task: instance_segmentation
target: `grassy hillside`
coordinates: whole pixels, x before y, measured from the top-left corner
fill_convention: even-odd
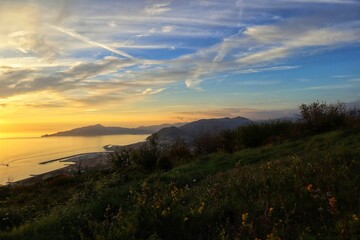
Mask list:
[[[200,156],[190,159],[168,171],[150,171],[135,165],[111,170],[107,172],[90,172],[77,176],[59,176],[41,184],[31,187],[2,187],[0,191],[0,239],[174,239],[358,239],[360,235],[360,133],[358,129],[349,129],[330,132],[293,141],[288,140],[280,144],[245,149],[231,153],[219,152]]]

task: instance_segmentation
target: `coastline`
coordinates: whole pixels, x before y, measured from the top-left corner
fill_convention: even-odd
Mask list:
[[[130,148],[134,149],[138,148],[146,142],[144,141],[134,143],[125,145],[107,145],[103,147],[106,150],[102,152],[92,152],[77,154],[59,158],[43,161],[38,164],[49,164],[57,161],[66,163],[64,162],[70,163],[66,166],[61,168],[46,172],[38,174],[31,174],[28,178],[6,183],[10,186],[28,186],[33,185],[39,183],[56,176],[61,175],[75,175],[85,171],[96,167],[101,169],[105,169],[110,167],[112,159],[112,154],[116,151],[121,149]]]
[[[107,153],[105,152],[90,152],[88,153],[82,153],[69,156],[58,158],[50,160],[48,160],[38,163],[41,164],[46,164],[58,161],[63,162],[69,161],[70,159],[83,156],[85,155],[94,154],[103,153]],[[76,162],[76,159],[75,160]]]
[[[20,180],[6,183],[10,186],[26,186],[31,185],[42,182],[53,177],[64,174],[67,175],[74,175],[96,167],[103,169],[110,167],[113,151],[106,151],[104,152],[98,152],[84,153],[70,156],[51,160],[45,161],[38,164],[48,164],[57,161],[63,162],[67,162],[68,164],[67,166],[51,171],[38,174],[32,174],[27,178]]]

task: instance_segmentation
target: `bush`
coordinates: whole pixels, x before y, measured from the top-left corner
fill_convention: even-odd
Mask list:
[[[194,150],[195,154],[200,155],[207,154],[218,151],[219,150],[221,146],[221,142],[219,136],[215,134],[208,133],[204,133],[194,138],[193,143]]]
[[[165,155],[161,157],[160,157],[157,162],[157,166],[160,170],[169,171],[172,167],[173,165],[169,157]]]
[[[238,144],[243,147],[255,147],[263,145],[268,144],[280,143],[287,139],[297,136],[297,125],[290,121],[285,121],[275,120],[271,121],[256,123],[238,128],[237,131]]]
[[[341,103],[332,104],[328,104],[325,102],[321,102],[317,101],[312,103],[308,105],[304,104],[300,105],[299,110],[300,110],[301,118],[300,122],[301,122],[305,131],[312,133],[319,133],[336,129],[345,126],[347,117],[347,110],[345,104]]]
[[[115,150],[114,154],[114,158],[112,162],[114,168],[123,168],[129,166],[133,164],[132,151],[131,149],[127,148],[122,148],[119,150]]]
[[[136,163],[140,165],[146,169],[150,170],[154,170],[156,166],[157,158],[158,160],[157,152],[154,152],[150,147],[148,143],[144,143],[138,150],[135,159]]]
[[[156,133],[147,138],[146,144],[145,142],[142,146],[141,145],[134,155],[134,159],[136,163],[149,170],[154,170],[156,166],[157,161],[159,157],[159,137]]]
[[[191,157],[191,151],[189,147],[186,143],[184,139],[180,138],[177,138],[169,147],[168,154],[170,158],[177,162],[185,160]]]
[[[237,141],[236,140],[236,132],[233,130],[224,130],[219,133],[220,142],[221,140],[220,146],[221,150],[231,153],[235,150]]]

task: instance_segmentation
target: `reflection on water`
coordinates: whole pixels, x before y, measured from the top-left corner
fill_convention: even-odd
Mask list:
[[[149,135],[112,135],[110,136],[84,137],[61,137],[39,138],[24,138],[0,139],[0,184],[3,184],[9,181],[15,181],[29,177],[30,174],[37,174],[42,173],[60,168],[69,163],[54,162],[49,164],[41,165],[39,163],[46,160],[55,159],[81,153],[89,152],[104,151],[103,146],[109,144],[124,145],[142,141]]]

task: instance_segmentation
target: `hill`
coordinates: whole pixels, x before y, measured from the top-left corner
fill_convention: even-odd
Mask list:
[[[78,128],[73,129],[68,131],[64,131],[52,134],[48,134],[41,136],[43,137],[64,136],[93,136],[108,135],[129,134],[151,134],[152,132],[153,131],[142,129],[131,128],[115,127],[105,127],[99,124]]]
[[[241,126],[247,125],[253,122],[247,118],[239,117],[231,118],[207,119],[203,119],[189,123],[179,127],[172,127],[164,128],[157,132],[160,142],[170,142],[175,140],[179,137],[183,139],[187,142],[191,142],[195,138],[203,134],[213,134],[223,130],[232,130]]]
[[[179,165],[167,172],[147,172],[135,166],[100,172],[88,172],[80,175],[55,177],[35,186],[28,187],[0,188],[0,201],[7,204],[0,204],[0,239],[47,239],[50,235],[57,239],[229,239],[358,239],[360,232],[359,180],[360,138],[359,130],[348,129],[339,131],[330,132],[280,144],[240,150],[232,154],[221,152],[196,157],[188,163]]]
[[[149,131],[154,133],[155,132],[156,132],[164,128],[173,127],[173,126],[176,127],[180,127],[188,123],[178,123],[170,124],[166,123],[166,124],[155,125],[147,126],[141,126],[136,128],[136,129]]]
[[[0,239],[48,239],[50,235],[54,239],[234,239],[360,239],[360,177],[360,111],[344,111],[341,104],[332,105],[317,102],[299,106],[302,116],[299,122],[281,121],[253,123],[230,131],[205,135],[204,141],[193,151],[181,140],[164,147],[153,138],[137,148],[124,148],[112,153],[112,165],[105,168],[96,167],[81,172],[82,163],[78,163],[79,171],[66,171],[59,175],[53,175],[31,186],[16,184],[0,187]],[[174,127],[160,131],[174,132],[179,135],[185,134],[182,129]],[[214,146],[203,151],[209,144]]]

